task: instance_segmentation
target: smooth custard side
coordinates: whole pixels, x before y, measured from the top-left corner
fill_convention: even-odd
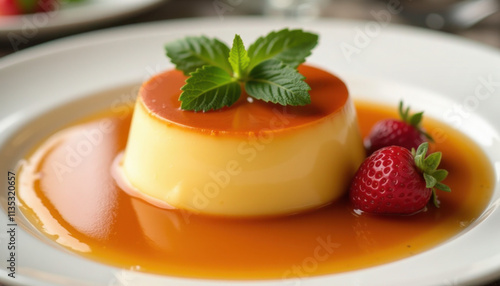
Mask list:
[[[244,96],[232,107],[217,111],[202,113],[180,110],[178,98],[185,76],[177,71],[168,71],[154,77],[143,85],[135,108],[128,141],[121,168],[122,175],[135,190],[176,208],[216,215],[241,216],[267,216],[293,213],[325,205],[335,200],[346,192],[349,182],[365,155],[354,108],[345,85],[340,79],[324,71],[308,66],[300,66],[311,88],[312,104],[298,107],[283,107],[259,101],[253,102]]]
[[[344,194],[352,176],[364,157],[364,153],[358,128],[355,112],[351,102],[347,103],[343,109],[318,123],[285,132],[268,132],[250,133],[247,137],[224,135],[208,135],[170,125],[148,112],[139,99],[135,110],[123,163],[124,173],[133,186],[150,196],[164,201],[173,207],[209,214],[239,216],[274,215],[292,213],[321,206],[327,204]]]

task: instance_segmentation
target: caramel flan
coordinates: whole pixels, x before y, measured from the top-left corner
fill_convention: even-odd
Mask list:
[[[214,111],[198,112],[181,110],[178,98],[186,78],[180,71],[170,70],[155,76],[143,84],[136,103],[126,149],[118,164],[118,176],[142,196],[170,207],[208,214],[234,216],[270,216],[294,213],[322,206],[330,203],[344,194],[354,173],[365,156],[355,111],[346,86],[339,78],[325,71],[303,64],[299,69],[310,86],[311,104],[303,106],[283,106],[271,103],[253,100],[244,93],[233,106]]]

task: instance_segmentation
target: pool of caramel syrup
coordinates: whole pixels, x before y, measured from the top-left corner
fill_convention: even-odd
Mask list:
[[[71,126],[52,147],[43,152],[31,175],[24,172],[23,184],[19,194],[22,212],[35,228],[60,245],[80,255],[98,262],[128,269],[181,277],[225,279],[275,279],[312,276],[355,270],[403,259],[436,246],[460,233],[479,217],[489,202],[494,184],[494,177],[491,163],[476,144],[464,135],[444,124],[433,120],[425,120],[424,127],[437,139],[431,149],[444,152],[441,166],[451,173],[445,181],[452,189],[452,193],[438,192],[441,205],[439,209],[429,205],[425,211],[411,216],[380,216],[354,213],[346,197],[325,207],[305,213],[273,218],[239,219],[206,216],[185,211],[161,209],[129,195],[118,188],[110,174],[110,167],[116,155],[125,148],[131,115],[124,119],[110,113]],[[355,102],[361,131],[364,137],[373,124],[380,119],[396,117],[395,107],[386,107],[363,102]]]

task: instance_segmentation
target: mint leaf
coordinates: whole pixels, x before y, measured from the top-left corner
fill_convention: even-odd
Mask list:
[[[191,77],[186,80],[186,84],[181,88],[182,92],[179,99],[182,101],[181,108],[187,110],[202,111],[206,111],[219,109],[225,106],[229,106],[235,103],[240,96],[241,92],[240,84],[222,68],[214,66],[204,66],[191,73]]]
[[[248,56],[243,43],[239,35],[235,35],[235,37],[233,41],[233,45],[230,51],[229,56],[229,64],[230,62],[235,78],[241,79],[246,76],[247,68],[250,60]]]
[[[216,39],[210,39],[204,36],[198,37],[189,37],[169,43],[165,45],[166,54],[176,66],[177,69],[183,71],[186,76],[205,65],[210,65],[219,67],[229,73],[232,72],[231,66],[228,60],[229,54],[229,48],[222,42]]]
[[[294,68],[305,61],[305,58],[311,54],[311,50],[318,44],[318,35],[305,32],[301,30],[292,30],[284,29],[277,32],[272,32],[266,36],[258,38],[248,49],[248,55],[250,58],[249,70],[250,70],[262,62],[272,58],[276,59]]]
[[[310,88],[308,84],[304,82],[304,77],[295,69],[275,59],[271,59],[263,62],[251,70],[245,88],[246,92],[253,97],[267,102],[278,103],[282,105],[303,105],[311,103],[310,97],[308,92]]]

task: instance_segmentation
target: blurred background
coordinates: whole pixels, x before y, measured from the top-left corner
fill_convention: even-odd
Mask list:
[[[51,40],[88,31],[132,24],[172,19],[196,17],[214,17],[214,22],[218,18],[248,15],[261,15],[265,17],[275,17],[291,18],[301,21],[313,21],[317,18],[351,19],[372,21],[384,16],[379,11],[391,11],[391,23],[416,26],[456,34],[500,49],[500,0],[354,0],[28,0],[0,0],[0,57]]]

